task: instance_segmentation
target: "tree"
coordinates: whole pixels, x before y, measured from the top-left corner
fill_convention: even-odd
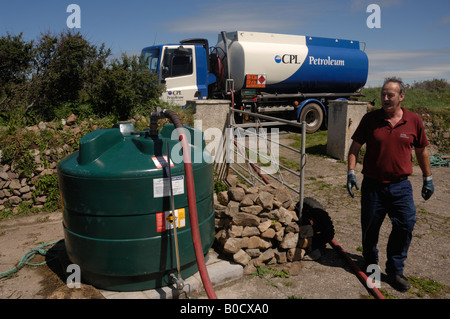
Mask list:
[[[113,59],[110,63],[108,67],[103,69],[95,86],[91,92],[91,97],[94,105],[95,105],[99,114],[116,114],[120,120],[125,120],[130,117],[130,113],[133,107],[138,107],[149,106],[153,99],[158,98],[162,92],[162,87],[156,84],[156,77],[146,66],[145,62],[140,58],[136,56],[128,56],[123,54],[120,59]]]
[[[84,91],[89,88],[96,79],[98,73],[106,64],[111,51],[105,48],[103,43],[99,49],[85,40],[79,32],[75,33],[67,31],[57,36],[48,33],[42,35],[36,48],[35,59],[35,73],[33,77],[33,105],[44,118],[48,120],[55,116],[55,110],[59,106],[68,102],[76,103],[81,102]]]
[[[3,86],[10,82],[17,83],[25,81],[27,72],[29,70],[33,56],[33,42],[25,42],[22,38],[23,33],[21,33],[15,37],[9,34],[0,38],[0,85]]]
[[[27,88],[27,83],[31,68],[32,68],[33,54],[33,41],[27,42],[23,40],[21,32],[19,35],[15,36],[8,34],[0,38],[0,115],[9,117],[16,112],[15,107],[22,103],[22,97]]]
[[[36,124],[40,121],[48,121],[75,113],[106,115],[113,115],[120,119],[126,119],[133,108],[146,107],[158,99],[162,91],[155,78],[138,56],[115,58],[110,60],[111,50],[106,48],[103,43],[99,46],[92,44],[78,32],[67,30],[58,34],[44,33],[34,42],[27,42],[22,39],[22,34],[15,36],[8,35],[0,38],[0,121],[22,126]]]

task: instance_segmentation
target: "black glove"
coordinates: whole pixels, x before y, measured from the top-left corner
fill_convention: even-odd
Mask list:
[[[431,174],[430,176],[426,177],[423,178],[423,185],[421,194],[424,199],[427,200],[431,197],[434,192],[434,187],[432,179],[432,178]]]
[[[352,190],[352,189],[354,185],[356,189],[359,190],[359,186],[357,182],[356,177],[354,173],[354,170],[349,170],[347,176],[347,189],[351,197],[354,198],[354,194]]]

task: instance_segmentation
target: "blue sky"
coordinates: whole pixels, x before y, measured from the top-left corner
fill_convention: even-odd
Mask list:
[[[385,77],[393,75],[402,77],[405,82],[410,82],[438,78],[450,79],[450,0],[319,0],[315,1],[293,0],[274,1],[260,0],[231,0],[225,1],[207,0],[173,0],[169,1],[139,0],[120,1],[112,0],[28,0],[10,1],[0,0],[0,35],[23,33],[26,40],[37,39],[41,32],[49,31],[59,33],[67,28],[66,21],[70,13],[66,12],[67,6],[72,3],[81,6],[81,26],[79,30],[90,42],[98,44],[105,43],[117,57],[122,53],[138,54],[143,47],[157,43],[175,43],[182,39],[195,37],[208,38],[211,47],[217,42],[217,36],[220,31],[233,31],[238,30],[283,33],[357,40],[365,42],[370,66],[367,86],[379,85]],[[381,28],[369,28],[365,22],[372,12],[365,12],[369,4],[377,4],[380,8]]]

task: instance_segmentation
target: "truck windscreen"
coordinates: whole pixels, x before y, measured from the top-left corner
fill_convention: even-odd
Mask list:
[[[159,48],[152,48],[154,49],[145,50],[142,52],[144,60],[145,61],[147,66],[151,72],[156,73],[158,72],[158,68],[159,62],[160,52]]]

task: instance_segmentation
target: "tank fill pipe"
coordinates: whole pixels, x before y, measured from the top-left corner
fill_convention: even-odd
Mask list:
[[[183,125],[177,114],[171,110],[163,109],[162,115],[171,120],[178,132],[182,149],[185,172],[188,200],[189,215],[191,226],[191,231],[195,254],[198,267],[201,279],[206,292],[209,299],[217,299],[217,297],[212,286],[204,258],[199,228],[196,201],[195,188],[191,158],[187,136]],[[157,112],[151,112],[151,117],[161,117],[161,112],[158,107]]]

